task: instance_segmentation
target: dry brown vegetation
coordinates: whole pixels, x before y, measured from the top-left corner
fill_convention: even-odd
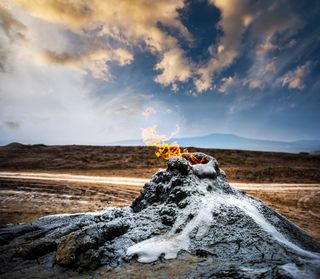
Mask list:
[[[76,145],[66,146],[55,146],[11,144],[4,147],[0,147],[0,170],[43,171],[62,172],[88,174],[143,177],[147,178],[160,168],[165,168],[165,161],[155,157],[153,147],[131,147],[109,146],[80,146]],[[320,182],[320,155],[312,154],[298,154],[267,152],[193,148],[191,146],[190,151],[201,151],[213,156],[219,161],[220,165],[226,172],[229,181],[246,182],[271,182],[294,183],[316,183]]]

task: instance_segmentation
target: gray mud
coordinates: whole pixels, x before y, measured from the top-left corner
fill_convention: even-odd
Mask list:
[[[259,200],[238,191],[227,183],[225,175],[214,158],[202,153],[194,153],[195,156],[206,157],[206,164],[191,165],[187,157],[173,157],[168,160],[168,169],[155,174],[142,190],[140,195],[134,200],[130,207],[115,208],[99,212],[48,216],[39,219],[31,223],[4,227],[0,228],[0,273],[2,278],[165,278],[320,278],[320,244],[307,233],[276,212]]]

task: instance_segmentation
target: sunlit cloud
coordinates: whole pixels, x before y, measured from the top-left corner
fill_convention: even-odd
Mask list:
[[[15,19],[12,15],[5,7],[0,5],[0,24],[2,31],[6,34],[8,38],[12,39],[21,38],[19,39],[24,39],[24,35],[25,27],[19,20]]]
[[[263,81],[258,79],[246,79],[243,81],[243,85],[247,85],[250,89],[263,89],[264,87]]]
[[[183,82],[187,81],[190,77],[192,72],[191,71],[191,65],[190,61],[187,61],[183,56],[183,52],[179,49],[173,49],[165,53],[160,61],[155,66],[156,70],[162,71],[162,73],[155,78],[155,81],[161,84],[166,85],[172,85],[174,90],[177,87],[176,82],[178,81]]]
[[[265,72],[277,73],[276,72],[277,67],[276,63],[276,59],[275,58],[271,59],[269,62],[268,60],[265,66]]]
[[[244,16],[250,17],[246,10],[249,1],[244,0],[240,1],[211,0],[210,3],[216,7],[221,11],[221,19],[217,25],[223,30],[224,34],[221,38],[219,43],[216,47],[217,49],[217,55],[215,55],[203,66],[196,70],[196,72],[199,78],[195,79],[195,86],[198,92],[205,91],[212,88],[213,84],[213,78],[215,73],[231,65],[236,57],[238,56],[239,47],[242,35],[243,32],[248,25],[248,20],[243,20]]]
[[[84,53],[58,53],[51,51],[46,51],[36,54],[35,57],[40,61],[47,64],[53,64],[65,66],[78,71],[85,74],[90,73],[95,79],[103,79],[107,81],[111,79],[112,75],[109,70],[108,63],[113,61],[122,66],[128,64],[130,64],[133,60],[133,55],[129,51],[120,48],[116,49],[91,49]]]
[[[211,55],[206,61],[196,62],[186,55],[185,46],[192,47],[193,38],[179,16],[179,10],[185,8],[185,1],[152,1],[140,0],[119,2],[115,0],[105,1],[92,0],[78,1],[61,1],[57,0],[37,1],[15,0],[8,3],[9,9],[2,8],[5,21],[5,30],[11,34],[12,30],[21,29],[25,24],[16,21],[8,11],[15,12],[20,9],[34,17],[68,31],[75,38],[71,41],[65,33],[68,43],[64,48],[54,49],[42,46],[41,41],[33,39],[33,55],[40,61],[44,63],[59,65],[90,75],[97,79],[108,81],[113,80],[112,65],[125,66],[134,63],[136,51],[150,52],[158,58],[154,68],[155,74],[154,81],[161,85],[170,87],[173,92],[179,91],[179,83],[186,83],[192,80],[198,94],[215,88],[215,80],[220,72],[231,66],[239,56],[244,35],[250,27],[249,36],[258,42],[255,52],[257,57],[264,56],[278,47],[274,39],[274,35],[290,30],[292,35],[300,20],[290,15],[283,3],[258,3],[252,7],[250,0],[210,0],[209,3],[218,9],[222,14],[217,26],[208,27],[214,29],[221,30],[222,34],[216,43],[209,47]],[[256,81],[243,83],[255,87],[258,79],[248,77],[247,79]],[[15,31],[22,36],[26,35],[20,31]],[[37,34],[26,34],[35,38]],[[168,32],[166,28],[177,32]]]
[[[235,83],[236,79],[234,77],[228,76],[230,77],[225,77],[221,79],[221,84],[219,88],[218,89],[219,92],[224,93],[225,93],[229,86],[230,86]]]
[[[243,79],[243,85],[246,86],[250,89],[262,90],[265,89],[268,84],[273,80],[275,75],[276,75],[277,69],[277,60],[275,57],[271,59],[268,59],[268,57],[264,55],[255,58],[255,62],[251,67],[249,71],[248,71],[245,79]]]
[[[302,89],[305,87],[304,80],[304,79],[309,72],[310,70],[309,63],[306,63],[306,64],[299,66],[293,71],[290,71],[282,77],[281,78],[280,80],[283,87],[287,87],[290,89]]]
[[[241,53],[240,49],[242,42],[243,35],[250,26],[251,31],[249,35],[253,41],[260,41],[256,49],[256,56],[258,61],[272,50],[277,48],[273,41],[275,35],[288,31],[290,35],[294,34],[300,21],[294,16],[290,16],[285,3],[276,2],[272,4],[265,2],[260,2],[253,6],[249,0],[240,0],[236,1],[228,0],[212,0],[209,2],[221,11],[221,19],[217,25],[223,30],[223,35],[216,46],[211,46],[211,50],[216,48],[216,55],[213,51],[213,57],[208,61],[206,65],[195,70],[199,78],[195,79],[194,83],[198,92],[202,92],[212,88],[214,83],[214,76],[218,73],[232,65]],[[248,77],[243,84],[247,85],[251,88],[263,88],[263,83],[261,80]]]
[[[251,0],[211,0],[199,1],[165,0],[154,1],[144,0],[103,1],[97,0],[43,0],[39,1],[19,0],[2,0],[0,7],[0,135],[8,140],[22,139],[27,142],[38,141],[52,141],[87,142],[92,138],[100,142],[139,137],[140,128],[155,124],[166,134],[170,134],[176,123],[180,126],[182,135],[199,134],[231,128],[229,119],[234,117],[236,123],[243,112],[254,111],[268,115],[267,108],[273,107],[274,96],[280,97],[276,104],[283,104],[277,111],[285,112],[291,103],[290,111],[301,109],[297,99],[299,94],[289,94],[291,90],[319,92],[314,71],[318,62],[315,55],[318,44],[319,27],[314,25],[316,9],[313,14],[308,14],[316,3],[309,4],[305,12],[300,12],[295,1],[258,1],[253,4]],[[206,9],[203,21],[200,15],[202,9]],[[311,105],[317,103],[318,98],[313,96]],[[43,136],[37,140],[34,135]]]
[[[61,53],[45,50],[39,54],[44,62],[59,64],[91,74],[96,78],[100,78],[108,80],[111,75],[108,64],[111,60],[123,66],[132,63],[134,55],[130,49],[134,47],[143,48],[159,57],[159,61],[154,67],[159,73],[155,81],[164,85],[171,85],[178,81],[185,82],[190,76],[190,69],[176,38],[170,35],[159,27],[159,23],[179,31],[179,33],[186,41],[190,41],[191,37],[187,30],[178,18],[178,9],[182,8],[184,4],[183,0],[177,1],[147,1],[143,0],[133,1],[118,1],[114,0],[108,1],[89,0],[85,1],[59,1],[55,0],[41,1],[34,1],[16,0],[17,5],[28,11],[31,15],[44,21],[60,25],[76,35],[85,49],[74,54],[67,51]]]

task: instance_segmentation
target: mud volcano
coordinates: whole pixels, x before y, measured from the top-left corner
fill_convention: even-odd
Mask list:
[[[101,212],[47,216],[30,223],[0,228],[1,251],[0,268],[2,278],[75,278],[88,277],[99,278],[99,273],[104,278],[141,278],[145,277],[210,278],[320,278],[320,244],[307,233],[274,211],[262,202],[232,187],[227,183],[225,174],[219,167],[215,159],[203,153],[194,153],[168,159],[167,170],[156,173],[129,207],[109,209]],[[174,272],[168,273],[166,269],[173,266]],[[140,275],[132,272],[135,268],[140,271]]]

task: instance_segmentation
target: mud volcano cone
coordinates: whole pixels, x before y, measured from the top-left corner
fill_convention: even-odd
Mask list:
[[[214,158],[202,153],[194,153],[168,159],[167,170],[156,173],[142,190],[140,196],[135,199],[130,207],[108,209],[103,212],[47,216],[29,224],[5,227],[0,230],[1,240],[1,272],[5,278],[18,278],[22,275],[27,278],[42,278],[50,276],[65,276],[79,278],[88,274],[104,274],[103,278],[138,278],[131,271],[136,269],[146,277],[207,278],[320,278],[320,244],[308,234],[259,200],[239,191],[228,184],[225,175]]]

